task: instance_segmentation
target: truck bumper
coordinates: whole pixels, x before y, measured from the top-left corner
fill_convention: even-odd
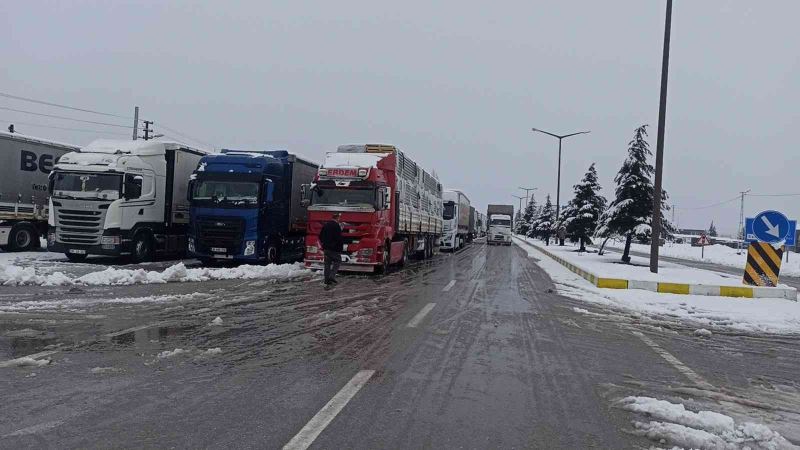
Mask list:
[[[98,245],[81,245],[65,244],[56,242],[50,243],[48,242],[47,248],[49,252],[62,253],[71,253],[91,255],[113,256],[116,257],[130,254],[130,251],[126,251],[119,245],[109,248],[108,246]]]

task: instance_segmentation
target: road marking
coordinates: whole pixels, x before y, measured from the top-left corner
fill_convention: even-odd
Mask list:
[[[142,325],[110,333],[106,334],[105,337],[111,338],[137,331],[143,330],[149,328],[154,327],[161,324],[161,322],[156,322],[158,323],[154,323],[146,325]]]
[[[715,390],[714,386],[709,383],[699,375],[671,354],[662,348],[650,338],[642,333],[637,331],[633,331],[633,334],[637,336],[647,345],[668,362],[682,374],[699,387],[704,389]]]
[[[442,289],[442,292],[447,292],[455,285],[456,281],[457,280],[453,279]]]
[[[283,447],[283,450],[305,450],[312,444],[319,435],[341,411],[347,404],[359,391],[374,374],[375,370],[362,370],[353,376],[353,377],[292,439]]]
[[[413,328],[418,326],[419,324],[424,318],[436,305],[435,303],[429,303],[423,307],[411,320],[407,325],[407,327]]]
[[[0,362],[0,368],[13,367],[17,365],[21,361],[29,358],[33,359],[37,359],[54,354],[59,352],[59,350],[47,350],[49,351],[44,351],[21,357],[9,360]]]
[[[24,428],[8,434],[1,436],[4,438],[18,436],[22,436],[26,435],[39,433],[59,426],[65,422],[62,420],[56,421],[43,423]]]

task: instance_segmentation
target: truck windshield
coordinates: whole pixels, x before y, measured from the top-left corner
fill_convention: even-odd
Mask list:
[[[443,204],[444,208],[443,209],[443,219],[446,220],[450,220],[454,218],[455,214],[455,202],[451,201],[448,201]]]
[[[375,207],[376,200],[375,189],[369,189],[337,188],[333,189],[317,188],[313,190],[312,204],[324,206],[364,206]]]
[[[492,219],[490,223],[490,225],[495,226],[511,226],[511,221],[508,219]]]
[[[57,171],[54,175],[53,182],[52,195],[57,198],[84,198],[107,199],[119,199],[120,195],[122,178],[121,174],[74,173]]]
[[[250,207],[258,204],[259,193],[259,184],[255,182],[247,182],[220,180],[198,180],[194,185],[192,196],[193,201],[199,203],[205,203],[216,206]]]

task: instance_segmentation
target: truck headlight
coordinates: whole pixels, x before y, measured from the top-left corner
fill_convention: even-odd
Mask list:
[[[120,236],[102,236],[100,241],[102,248],[108,249],[112,249],[116,246],[120,245]]]
[[[318,253],[318,249],[319,250],[317,246],[307,246],[306,248],[306,252],[309,254],[314,254]]]
[[[187,242],[187,247],[189,252],[195,252],[195,245],[194,238],[192,237],[188,237]]]
[[[366,248],[364,249],[360,249],[358,253],[358,256],[361,257],[371,257],[373,254],[374,250],[371,248]]]
[[[255,247],[256,241],[252,240],[253,241],[246,241],[245,246],[244,254],[245,256],[249,256],[255,254]]]

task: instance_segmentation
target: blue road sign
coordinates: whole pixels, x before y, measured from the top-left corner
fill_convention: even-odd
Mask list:
[[[775,211],[764,211],[752,218],[747,218],[745,229],[745,239],[749,241],[757,241],[771,243],[783,242],[787,245],[795,245],[796,229],[796,221],[790,221],[782,213]]]

